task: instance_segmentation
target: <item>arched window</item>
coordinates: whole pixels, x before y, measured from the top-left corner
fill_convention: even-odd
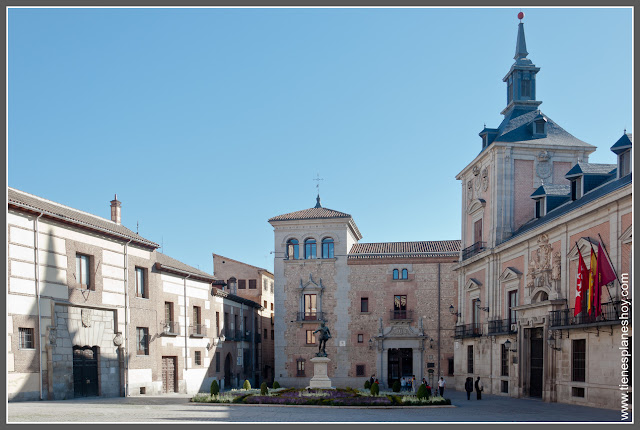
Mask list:
[[[315,259],[316,257],[316,240],[314,239],[306,239],[304,243],[305,245],[305,259]]]
[[[393,272],[393,279],[395,280],[399,279],[399,273],[398,269],[394,269]]]
[[[285,258],[288,259],[298,259],[299,257],[299,243],[297,239],[291,239],[287,241],[286,252]]]
[[[323,239],[322,240],[322,257],[323,259],[330,258],[334,258],[334,242],[332,238],[328,237]]]
[[[408,271],[405,267],[405,269],[402,269],[402,279],[408,279]]]

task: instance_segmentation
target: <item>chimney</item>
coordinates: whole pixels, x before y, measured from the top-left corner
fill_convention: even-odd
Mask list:
[[[121,202],[117,200],[117,194],[115,194],[115,199],[110,202],[111,204],[111,220],[114,222],[119,225],[121,224]]]

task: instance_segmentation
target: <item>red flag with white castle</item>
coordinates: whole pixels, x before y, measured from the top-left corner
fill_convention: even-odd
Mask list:
[[[596,278],[595,288],[594,305],[597,317],[601,312],[601,301],[602,287],[617,279],[615,272],[605,252],[601,243],[598,244],[597,273],[598,280]]]
[[[578,250],[578,269],[576,289],[576,294],[574,316],[577,316],[582,310],[583,297],[582,294],[585,290],[584,286],[588,285],[588,278],[589,280],[588,270],[585,264],[579,249]]]

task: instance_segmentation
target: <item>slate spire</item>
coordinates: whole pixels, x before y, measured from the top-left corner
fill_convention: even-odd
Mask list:
[[[514,58],[516,60],[527,57],[528,53],[526,48],[526,44],[524,30],[524,25],[521,21],[518,25],[518,32],[516,48],[516,52]]]

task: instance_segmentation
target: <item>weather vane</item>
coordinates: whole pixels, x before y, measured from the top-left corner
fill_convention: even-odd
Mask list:
[[[318,172],[316,180],[315,178],[314,180],[313,178],[314,181],[318,181],[317,182],[316,186],[318,195],[319,195],[319,186],[320,182],[318,182],[324,180],[322,177],[321,179]]]

